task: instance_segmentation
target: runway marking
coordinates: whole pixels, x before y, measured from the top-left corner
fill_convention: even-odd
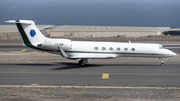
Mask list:
[[[28,49],[22,49],[24,50],[20,50],[23,52],[27,50]]]
[[[15,74],[67,74],[82,75],[93,75],[91,74],[96,75],[102,75],[102,73],[80,73],[66,72],[9,72],[3,71],[5,72],[0,72],[0,74],[8,74],[6,73]],[[164,74],[150,73],[108,73],[110,76],[110,74],[113,75],[150,75],[165,76],[180,76],[180,74]]]
[[[103,73],[102,75],[102,79],[108,79],[109,77],[109,73]]]

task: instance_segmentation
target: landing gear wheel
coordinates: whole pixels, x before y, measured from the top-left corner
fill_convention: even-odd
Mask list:
[[[165,64],[162,58],[158,58],[161,60],[161,66],[164,66]]]
[[[166,64],[162,63],[161,62],[161,66],[164,66]]]
[[[85,62],[84,64],[82,60],[80,60],[79,63],[79,65],[83,67],[84,65],[85,67]]]

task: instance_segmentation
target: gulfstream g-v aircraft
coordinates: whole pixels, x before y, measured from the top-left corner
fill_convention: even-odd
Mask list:
[[[10,23],[14,23],[16,24],[25,45],[31,48],[33,48],[45,51],[55,51],[59,53],[62,57],[70,59],[81,59],[79,62],[80,65],[83,66],[88,63],[87,59],[104,59],[120,57],[140,57],[159,58],[161,61],[161,66],[164,66],[163,58],[173,57],[177,54],[165,48],[162,45],[158,44],[146,44],[134,43],[128,42],[130,43],[110,42],[101,42],[81,41],[73,41],[69,39],[53,39],[44,37],[43,35],[36,26],[34,22],[35,21],[27,20],[10,20],[8,21],[4,21]]]

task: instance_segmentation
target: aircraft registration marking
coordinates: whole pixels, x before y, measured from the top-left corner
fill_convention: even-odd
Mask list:
[[[103,73],[102,75],[102,79],[108,79],[109,77],[109,73]]]
[[[24,50],[20,50],[23,52],[27,50],[28,49],[22,49]]]

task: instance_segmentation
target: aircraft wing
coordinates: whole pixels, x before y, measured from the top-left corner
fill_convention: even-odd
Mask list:
[[[60,54],[62,57],[69,58],[69,57],[64,51],[61,47],[58,47]]]
[[[67,55],[65,51],[60,47],[58,47],[59,51],[61,56],[67,58],[71,59],[75,59],[82,58],[80,59],[84,58],[88,58],[101,59],[113,58],[118,57],[116,55],[112,54],[96,54],[90,53],[86,54],[86,53],[78,55]]]
[[[85,55],[86,54],[82,55],[79,55],[75,56],[77,55],[68,57],[71,59],[75,59],[82,58],[80,59],[85,58],[90,58],[94,59],[92,58],[97,59],[103,59],[114,58],[115,56],[108,54],[89,54]]]

